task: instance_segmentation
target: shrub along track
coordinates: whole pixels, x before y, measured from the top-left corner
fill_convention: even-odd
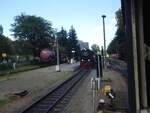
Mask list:
[[[71,77],[67,80],[61,84],[53,90],[50,92],[45,96],[40,99],[29,107],[20,113],[49,113],[52,109],[56,108],[55,107],[58,103],[61,104],[58,102],[63,102],[61,101],[62,99],[65,100],[65,97],[68,92],[74,87],[77,82],[78,84],[78,81],[80,81],[82,77],[88,74],[90,72],[87,70],[79,70],[75,75]],[[61,109],[61,108],[62,107],[58,108]]]

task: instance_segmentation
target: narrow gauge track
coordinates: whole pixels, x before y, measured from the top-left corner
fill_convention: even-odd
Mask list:
[[[65,81],[49,93],[45,96],[40,99],[29,107],[30,108],[25,109],[22,113],[49,113],[49,111],[55,107],[55,106],[70,90],[82,77],[88,73],[88,71],[86,70],[79,70],[75,75],[71,77],[67,80]]]

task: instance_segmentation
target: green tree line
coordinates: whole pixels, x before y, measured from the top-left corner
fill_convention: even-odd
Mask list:
[[[117,12],[116,10],[116,17],[117,25],[116,23],[117,30],[115,34],[115,36],[113,40],[112,40],[108,46],[107,51],[108,54],[119,54],[121,59],[125,60],[127,56],[126,43],[127,40],[125,36],[125,27],[123,19],[122,11],[120,8]]]
[[[19,15],[18,15],[14,18],[14,22],[11,24],[11,28],[10,30],[12,33],[13,38],[14,36],[14,40],[12,40],[9,38],[3,35],[3,27],[4,26],[0,25],[0,58],[2,58],[2,53],[6,53],[11,56],[12,55],[31,55],[35,57],[38,56],[41,50],[46,48],[51,50],[55,50],[56,48],[55,43],[56,38],[58,38],[59,48],[61,53],[64,54],[71,54],[71,51],[74,50],[76,51],[76,56],[79,52],[79,45],[77,44],[78,40],[77,34],[75,29],[72,25],[70,28],[68,32],[62,27],[60,31],[56,31],[52,26],[52,23],[49,21],[41,17],[33,15],[27,15],[23,13]]]

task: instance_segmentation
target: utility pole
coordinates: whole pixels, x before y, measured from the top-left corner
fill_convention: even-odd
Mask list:
[[[58,39],[57,35],[55,35],[56,41],[57,53],[57,60],[56,71],[59,72],[60,71],[60,67],[59,56],[59,46]]]
[[[106,45],[105,32],[105,21],[106,15],[102,15],[103,21],[103,30],[104,42],[104,68],[106,68]]]
[[[101,46],[101,50],[102,60],[102,66],[104,69],[104,53],[103,46]]]

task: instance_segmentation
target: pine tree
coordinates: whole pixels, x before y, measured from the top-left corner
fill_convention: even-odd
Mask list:
[[[59,45],[60,49],[59,47],[61,53],[66,54],[69,52],[67,50],[68,46],[68,42],[67,35],[67,31],[62,27],[60,32],[57,33],[57,36]]]
[[[0,38],[3,34],[3,28],[1,24],[0,27]]]
[[[71,26],[71,27],[68,34],[69,36],[68,41],[69,43],[68,48],[69,46],[68,50],[70,51],[70,55],[72,51],[75,51],[75,56],[78,56],[80,52],[80,48],[78,44],[77,35],[75,30],[73,26]]]

